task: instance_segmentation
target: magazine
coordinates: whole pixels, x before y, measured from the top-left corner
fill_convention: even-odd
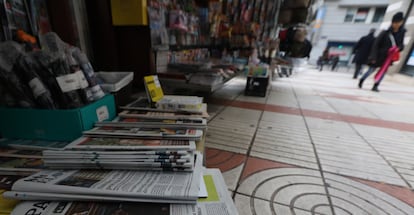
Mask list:
[[[95,137],[127,137],[125,138],[139,137],[153,139],[171,139],[200,140],[203,134],[202,130],[189,129],[155,128],[141,128],[119,127],[112,127],[106,126],[104,127],[96,127],[90,130],[83,132],[84,136]]]
[[[161,151],[175,150],[173,151],[179,150],[194,151],[196,148],[195,142],[186,140],[165,140],[153,139],[153,140],[135,139],[106,138],[80,137],[69,144],[65,148],[65,153],[69,149],[95,150],[134,150],[135,153],[140,153],[136,150],[157,150]]]
[[[194,129],[206,129],[207,125],[206,119],[199,118],[187,119],[149,119],[127,118],[117,117],[116,119],[110,122],[96,122],[94,126],[100,127],[104,126],[121,127],[130,127],[151,128],[171,128]]]
[[[195,203],[198,197],[200,177],[202,170],[202,155],[196,151],[194,172],[176,172],[154,171],[138,171],[116,170],[107,171],[99,170],[43,170],[40,172],[19,180],[13,184],[12,190],[4,193],[5,197],[28,200],[32,199],[43,200],[51,200],[49,199],[72,201],[78,199],[94,201],[100,200],[147,202]]]
[[[154,104],[158,109],[178,111],[185,111],[198,112],[196,111],[202,112],[203,97],[195,96],[170,95],[164,95],[163,90],[160,83],[157,75],[150,75],[144,77],[144,84],[149,102],[149,103]]]
[[[130,118],[151,119],[180,119],[203,118],[208,118],[209,116],[207,112],[203,112],[202,114],[197,114],[189,112],[174,112],[162,111],[142,110],[125,110],[118,114],[121,117],[126,118]]]
[[[2,194],[7,191],[10,191],[12,186],[14,182],[23,177],[24,176],[14,175],[0,175],[0,214],[10,214],[18,202],[17,200],[3,198]]]
[[[0,148],[0,157],[6,157],[25,158],[36,158],[40,159],[42,158],[42,154],[41,151],[26,150],[12,149]]]
[[[1,174],[25,175],[29,175],[39,171],[44,168],[43,162],[42,159],[38,158],[20,158],[4,156],[0,156],[0,170]]]
[[[155,103],[162,99],[164,96],[162,88],[157,75],[150,75],[144,77],[144,84],[147,94],[148,99],[152,102],[150,103]]]
[[[141,214],[164,215],[237,215],[238,213],[230,196],[227,188],[220,172],[218,169],[203,169],[203,177],[207,187],[208,193],[208,198],[199,198],[196,204],[176,204],[154,203],[111,202],[103,202],[104,200],[97,199],[101,202],[79,202],[81,199],[74,199],[78,202],[39,201],[32,200],[22,202],[16,206],[11,215],[15,215],[28,214],[29,210],[31,214],[42,215],[66,215],[81,214],[96,215],[127,214]]]
[[[44,140],[35,140],[15,139],[0,139],[0,145],[3,146],[8,146],[16,149],[31,150],[36,150],[55,149],[61,149],[69,143],[67,142],[52,141]]]

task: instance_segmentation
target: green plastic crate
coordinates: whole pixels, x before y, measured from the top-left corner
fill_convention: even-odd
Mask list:
[[[81,136],[83,131],[91,129],[96,121],[112,120],[116,114],[114,96],[109,94],[97,101],[81,108],[62,110],[31,109],[13,108],[0,108],[0,133],[2,137],[7,138],[37,139],[61,141],[71,141]]]

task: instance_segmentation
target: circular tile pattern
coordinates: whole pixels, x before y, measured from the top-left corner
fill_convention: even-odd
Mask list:
[[[280,168],[261,171],[250,176],[243,181],[236,192],[251,197],[245,204],[249,204],[251,214],[261,215],[263,211],[271,211],[272,214],[281,214],[279,206],[288,207],[291,214],[300,214],[306,211],[312,214],[405,214],[414,214],[414,208],[394,197],[388,194],[348,178],[328,173],[324,173],[325,181],[325,185],[322,179],[319,171],[301,168]],[[263,210],[264,206],[269,208]],[[265,205],[263,201],[267,202]]]

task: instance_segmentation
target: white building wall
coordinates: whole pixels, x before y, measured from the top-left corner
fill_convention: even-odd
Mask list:
[[[322,53],[324,49],[327,45],[329,40],[330,41],[358,42],[359,38],[367,34],[371,28],[379,29],[381,24],[382,23],[345,23],[344,20],[348,7],[363,7],[388,6],[388,0],[325,0],[326,13],[320,30],[319,39],[314,41],[313,48],[311,53],[310,62],[311,64],[315,64],[317,59]],[[378,29],[376,33],[380,32]]]

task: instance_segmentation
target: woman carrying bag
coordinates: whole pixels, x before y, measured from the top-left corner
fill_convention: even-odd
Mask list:
[[[403,50],[404,46],[403,41],[406,30],[403,26],[403,22],[404,20],[402,12],[397,12],[392,18],[391,27],[387,30],[382,31],[374,42],[369,55],[368,60],[369,69],[367,71],[362,77],[359,82],[359,88],[362,88],[363,82],[377,67],[381,67],[380,68],[375,76],[375,82],[372,88],[372,91],[379,92],[378,87],[385,75],[393,61],[399,60],[399,52]]]

